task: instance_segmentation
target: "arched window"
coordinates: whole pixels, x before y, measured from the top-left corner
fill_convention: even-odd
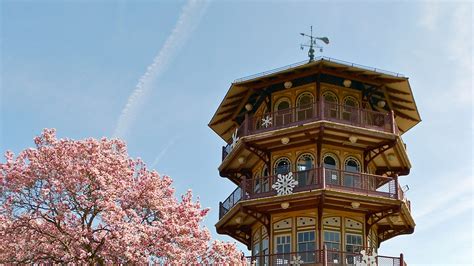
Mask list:
[[[297,171],[305,171],[314,168],[314,158],[312,154],[308,153],[303,153],[305,154],[300,155],[297,161]]]
[[[350,96],[346,96],[344,99],[344,104],[345,106],[349,106],[354,108],[358,108],[359,107],[359,103],[358,102],[354,97]]]
[[[269,176],[269,172],[267,166],[268,165],[264,165],[263,169],[262,170],[262,176]]]
[[[314,179],[315,175],[314,171],[310,170],[314,168],[314,158],[312,154],[308,153],[303,153],[305,154],[300,155],[297,161],[297,169],[296,178],[298,181],[298,186],[305,186],[313,184]]]
[[[297,105],[298,107],[302,107],[306,105],[309,105],[313,103],[313,95],[311,93],[307,92],[304,92],[300,94],[297,99]]]
[[[266,164],[263,168],[262,171],[262,180],[261,191],[264,192],[268,192],[270,190],[269,179],[269,171]]]
[[[338,163],[336,155],[329,153],[327,154],[325,154],[323,158],[324,167],[330,169],[337,169],[338,165]]]
[[[279,158],[275,163],[274,168],[274,174],[285,174],[291,171],[291,163],[289,159],[285,157],[281,157],[283,158]]]
[[[345,171],[350,172],[360,172],[360,164],[358,160],[356,158],[352,157],[348,157],[345,161]]]
[[[344,178],[344,186],[350,187],[361,188],[362,184],[361,180],[362,178],[360,174],[359,175],[360,169],[360,165],[359,161],[355,158],[351,156],[345,160],[344,165],[344,171],[345,169]]]
[[[323,93],[323,97],[326,102],[334,103],[336,104],[338,103],[338,99],[336,95],[331,91],[326,91]]]
[[[285,98],[281,98],[276,102],[275,107],[275,111],[280,111],[291,108],[290,107],[290,100],[288,98],[284,97]]]
[[[340,180],[339,179],[339,174],[337,156],[333,154],[329,153],[324,155],[323,160],[323,165],[325,169],[325,173],[326,183],[329,184],[338,185]]]
[[[297,120],[300,121],[312,118],[313,114],[313,99],[314,99],[312,94],[308,92],[303,92],[298,96],[297,101]]]
[[[253,182],[254,188],[254,193],[256,193],[257,194],[261,192],[261,186],[262,176],[261,178],[260,173],[256,173],[253,179],[255,181]]]
[[[252,252],[252,256],[256,257],[257,258],[256,263],[258,263],[260,266],[260,260],[259,256],[261,248],[261,233],[260,228],[256,230],[252,236],[252,241],[253,245]]]
[[[288,98],[281,98],[276,102],[275,106],[275,110],[274,117],[275,121],[274,121],[276,126],[283,126],[293,122],[291,118],[292,118],[290,101]]]
[[[327,91],[323,93],[324,105],[324,110],[325,117],[330,118],[338,118],[338,109],[339,111],[338,104],[338,99],[336,95],[336,94],[331,91]]]
[[[358,114],[359,114],[358,110],[359,104],[357,100],[354,97],[350,96],[346,96],[343,101],[344,105],[342,114],[342,118],[347,121],[353,122],[354,123],[358,122]]]

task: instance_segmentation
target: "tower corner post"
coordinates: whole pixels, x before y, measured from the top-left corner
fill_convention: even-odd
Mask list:
[[[247,179],[245,175],[242,176],[241,185],[241,199],[244,200],[246,199],[246,183]]]
[[[248,112],[245,113],[244,124],[244,130],[243,134],[244,136],[248,135],[249,125],[249,117]]]
[[[391,126],[392,132],[393,134],[397,134],[396,132],[395,117],[394,112],[392,109],[390,112]]]

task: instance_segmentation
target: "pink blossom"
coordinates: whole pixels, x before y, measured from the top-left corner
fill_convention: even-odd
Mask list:
[[[22,151],[16,157],[9,150],[5,154],[6,162],[0,164],[0,264],[9,263],[113,264],[124,263],[147,264],[154,261],[166,264],[243,264],[241,253],[237,251],[235,244],[214,241],[210,244],[210,232],[200,224],[209,210],[201,208],[199,201],[193,201],[191,190],[184,194],[179,202],[175,196],[171,177],[161,176],[155,171],[148,170],[142,160],[129,158],[123,141],[115,139],[87,139],[83,140],[57,139],[55,129],[45,129],[42,134],[34,139],[36,147]]]

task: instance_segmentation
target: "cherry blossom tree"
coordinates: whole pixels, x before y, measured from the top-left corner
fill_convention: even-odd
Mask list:
[[[11,152],[5,152],[6,162],[0,164],[0,263],[79,263],[96,264],[127,263],[198,264],[243,264],[241,254],[233,244],[216,241],[210,242],[210,232],[199,224],[209,211],[201,208],[199,201],[193,201],[191,190],[183,195],[180,200],[176,200],[171,178],[159,175],[156,171],[150,171],[140,159],[129,158],[124,141],[113,139],[88,139],[82,140],[56,139],[55,129],[45,129],[42,134],[34,139],[36,147],[24,150],[16,156]]]

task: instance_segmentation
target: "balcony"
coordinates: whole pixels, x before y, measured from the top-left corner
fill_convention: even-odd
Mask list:
[[[246,257],[247,265],[260,265],[264,266],[273,265],[319,265],[323,266],[330,265],[336,265],[341,266],[345,265],[349,266],[360,265],[373,265],[367,262],[373,260],[375,260],[375,265],[382,266],[407,266],[402,253],[399,257],[393,257],[376,255],[372,256],[363,256],[362,254],[354,252],[344,252],[340,251],[323,249],[324,250],[319,250],[300,252],[282,253],[278,254],[250,256]],[[363,260],[367,263],[362,264]]]
[[[246,116],[243,122],[237,130],[237,137],[243,137],[279,129],[306,124],[311,122],[320,121],[328,121],[363,128],[394,134],[398,134],[398,129],[395,123],[394,117],[392,112],[385,113],[338,104],[324,101],[318,102],[306,105],[268,113],[261,115],[254,115]],[[224,160],[231,151],[231,144],[226,145],[222,148],[222,160]]]
[[[292,172],[293,177],[298,183],[293,189],[293,193],[309,191],[319,189],[326,189],[354,193],[361,195],[373,196],[401,200],[405,201],[408,207],[410,206],[409,202],[405,197],[396,179],[376,175],[323,168],[316,168],[304,171]],[[240,185],[222,202],[220,202],[219,215],[219,220],[236,205],[240,201],[277,196],[277,191],[271,187],[277,182],[277,175],[248,179],[242,179]]]

